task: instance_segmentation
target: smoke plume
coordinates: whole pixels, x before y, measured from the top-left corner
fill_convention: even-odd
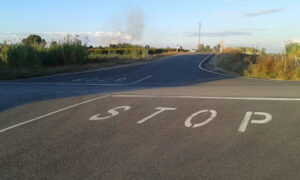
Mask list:
[[[126,24],[126,34],[130,35],[132,40],[135,41],[140,40],[142,37],[144,30],[145,27],[144,22],[144,13],[142,9],[140,8],[131,8],[127,15]]]

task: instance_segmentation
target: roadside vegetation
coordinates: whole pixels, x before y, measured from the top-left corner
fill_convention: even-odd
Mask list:
[[[46,41],[39,36],[35,35],[31,35],[24,39],[23,39],[21,43],[9,44],[6,42],[0,45],[0,79],[9,79],[20,78],[64,72],[77,71],[95,68],[125,64],[141,61],[154,57],[173,54],[177,53],[176,49],[168,48],[150,48],[147,54],[147,48],[138,45],[126,44],[113,44],[108,47],[88,47],[81,42],[78,38],[72,38],[69,36],[65,37],[64,41],[58,42],[52,41],[48,45]],[[186,52],[181,47],[180,52]]]
[[[215,45],[217,46],[212,47],[209,45],[199,44],[198,47],[197,51],[201,53],[201,52],[203,53],[218,52],[220,51],[220,44]]]
[[[300,57],[300,44],[290,43],[286,45],[284,54],[266,54],[265,49],[259,50],[254,49],[251,53],[246,53],[241,50],[241,48],[227,48],[223,50],[223,52],[218,55],[218,62],[217,66],[225,70],[230,71],[243,76],[250,77],[265,79],[293,80],[300,80],[300,62],[298,57]]]

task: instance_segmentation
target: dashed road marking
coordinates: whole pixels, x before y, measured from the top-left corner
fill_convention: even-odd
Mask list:
[[[115,80],[114,81],[118,82],[126,80],[128,78],[119,78]]]
[[[81,78],[83,79],[79,79],[71,80],[74,82],[83,81],[89,78]]]
[[[150,75],[148,76],[143,78],[131,83],[130,83],[126,85],[131,85],[136,84],[145,80],[153,76]]]
[[[107,80],[111,80],[113,78],[105,78],[107,79],[102,79],[98,80],[98,82],[107,81]]]
[[[100,78],[92,78],[90,79],[84,80],[88,82],[91,81],[96,81]]]

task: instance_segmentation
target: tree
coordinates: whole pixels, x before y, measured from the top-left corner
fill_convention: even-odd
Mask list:
[[[55,46],[59,45],[58,44],[56,41],[52,41],[50,45],[50,47]]]
[[[211,50],[209,45],[206,45],[205,48],[205,52],[210,52]]]
[[[180,46],[179,49],[179,51],[183,52],[184,50],[182,46]]]
[[[205,52],[205,48],[203,44],[199,44],[198,47],[198,52]]]
[[[26,38],[22,40],[22,43],[25,45],[32,45],[36,44],[41,45],[45,45],[46,43],[46,41],[39,36],[37,35],[32,34],[30,35]]]
[[[220,44],[218,44],[214,46],[213,49],[215,52],[220,52],[220,48],[221,48]]]

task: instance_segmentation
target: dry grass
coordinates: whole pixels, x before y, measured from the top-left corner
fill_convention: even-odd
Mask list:
[[[284,55],[268,55],[266,56],[258,56],[256,59],[256,63],[252,64],[244,71],[244,75],[250,77],[266,79],[271,79],[290,80],[299,80],[300,78],[300,68],[295,62],[293,59],[289,59],[288,56]]]
[[[218,66],[223,69],[236,73],[240,75],[250,77],[264,79],[268,79],[291,80],[300,80],[300,67],[294,59],[289,58],[289,55],[274,55],[274,54],[255,56],[257,55],[246,55],[241,53],[237,50],[232,48],[224,49],[223,53],[219,55]]]

